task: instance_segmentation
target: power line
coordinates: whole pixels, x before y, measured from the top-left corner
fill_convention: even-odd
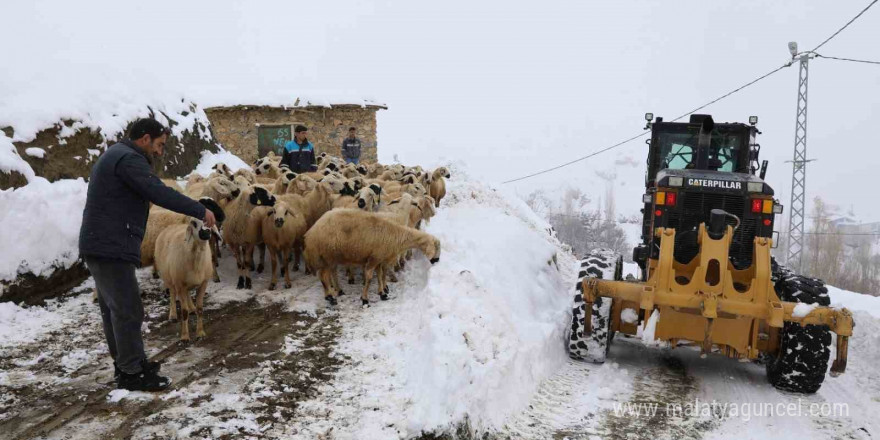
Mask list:
[[[855,62],[859,63],[874,64],[880,65],[880,61],[874,61],[864,60],[845,58],[826,56],[818,54],[816,54],[817,59],[818,58],[823,58],[837,60]]]
[[[650,133],[649,129],[634,136],[610,146],[581,157],[559,165],[517,178],[502,182],[502,184],[507,184],[526,179],[553,171],[587,159],[602,153],[621,146]],[[767,73],[739,87],[685,113],[671,120],[670,122],[675,122],[725,98],[746,88],[787,67],[791,66],[793,62],[788,62]]]
[[[573,164],[590,158],[602,153],[626,144],[651,132],[647,130],[618,143],[565,163],[533,173],[528,175],[502,182],[502,184],[507,184],[530,178],[539,175],[554,171]],[[792,61],[787,63],[737,88],[670,121],[671,122],[677,121],[748,87],[781,70],[792,65]],[[879,0],[874,0],[854,17],[815,48],[811,51],[814,52],[823,46],[845,29],[875,4]],[[874,64],[874,62],[850,59],[841,59],[848,61],[868,63]],[[823,58],[838,59],[834,57],[825,57]]]
[[[875,4],[879,0],[874,0],[854,17],[842,27],[835,32],[829,37],[815,48],[812,51],[814,52],[830,41],[851,24]]]

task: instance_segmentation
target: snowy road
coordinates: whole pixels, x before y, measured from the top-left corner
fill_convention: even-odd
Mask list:
[[[555,375],[544,382],[526,411],[511,418],[495,438],[612,439],[755,439],[778,438],[782,432],[785,438],[812,439],[865,439],[880,438],[880,421],[875,417],[880,411],[880,384],[876,379],[880,350],[880,320],[863,311],[856,311],[858,327],[850,342],[849,366],[845,374],[836,378],[828,377],[817,395],[807,396],[779,391],[768,384],[763,364],[734,362],[717,355],[701,359],[697,350],[683,347],[674,350],[645,347],[639,339],[616,336],[606,365],[595,365],[571,360]]]

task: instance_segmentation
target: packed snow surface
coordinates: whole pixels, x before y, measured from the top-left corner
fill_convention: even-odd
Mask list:
[[[87,189],[87,183],[81,179],[71,180],[61,180],[51,183],[41,178],[37,178],[21,188],[0,191],[0,226],[3,231],[0,236],[0,280],[13,280],[19,274],[30,272],[36,275],[47,274],[58,267],[68,267],[78,259],[78,238]]]
[[[207,177],[214,171],[212,167],[219,163],[224,163],[234,172],[243,168],[249,168],[249,165],[237,156],[230,152],[226,151],[222,151],[215,153],[206,150],[201,152],[201,158],[199,163],[193,172],[205,177]]]

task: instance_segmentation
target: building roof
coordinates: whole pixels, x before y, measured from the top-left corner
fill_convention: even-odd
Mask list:
[[[335,93],[313,94],[276,93],[251,97],[242,97],[235,99],[228,98],[221,101],[209,102],[207,109],[213,109],[253,107],[269,107],[289,109],[302,108],[322,108],[355,107],[378,109],[388,109],[387,105],[371,98]]]

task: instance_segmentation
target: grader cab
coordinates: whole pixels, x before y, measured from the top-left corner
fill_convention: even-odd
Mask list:
[[[622,257],[605,250],[594,251],[583,260],[568,340],[569,353],[573,358],[603,362],[615,332],[637,335],[640,327],[671,346],[697,346],[703,355],[715,354],[765,362],[770,383],[781,389],[809,393],[817,391],[824,380],[830,355],[831,331],[837,334],[837,354],[830,371],[833,376],[845,372],[848,337],[852,335],[853,319],[849,310],[829,308],[830,300],[823,281],[794,274],[771,259],[774,219],[782,210],[765,178],[767,161],[758,166],[759,147],[755,142],[757,117],[748,124],[736,123],[715,124],[710,115],[692,115],[688,123],[664,122],[646,115],[651,129],[643,213],[642,242],[633,250],[633,260],[641,268],[641,279],[622,280]]]

